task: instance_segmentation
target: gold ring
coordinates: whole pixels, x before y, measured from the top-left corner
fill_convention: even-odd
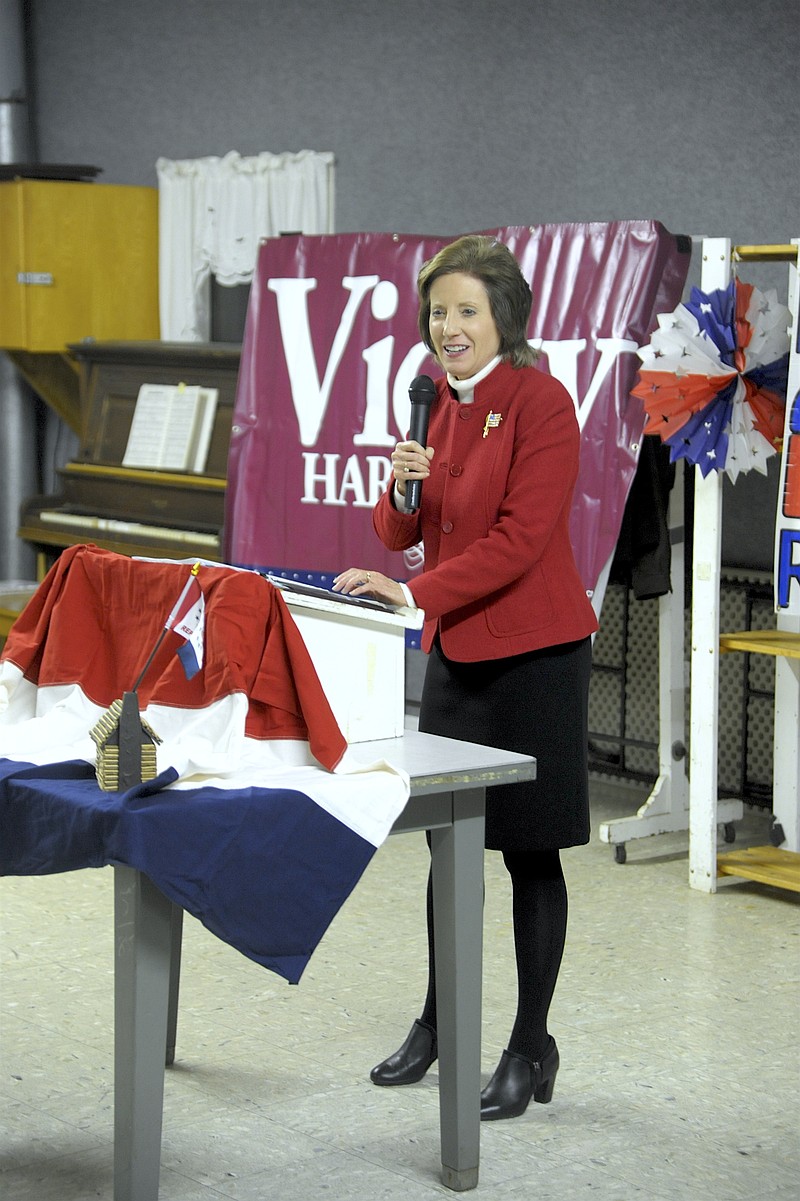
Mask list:
[[[411,467],[407,465],[404,467],[404,471],[407,475],[411,471]]]
[[[371,579],[371,574],[372,573],[368,572],[366,574],[366,578],[365,583],[370,583]]]

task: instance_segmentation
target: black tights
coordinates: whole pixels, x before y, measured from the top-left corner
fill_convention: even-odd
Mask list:
[[[565,942],[568,904],[566,887],[558,849],[544,851],[503,853],[504,862],[511,877],[513,894],[513,924],[518,986],[518,1001],[516,1018],[507,1049],[536,1061],[541,1058],[548,1041],[547,1017],[556,984]],[[429,971],[428,993],[420,1020],[436,1029],[436,995],[434,969],[434,944],[432,911],[432,882],[429,874],[427,896]]]

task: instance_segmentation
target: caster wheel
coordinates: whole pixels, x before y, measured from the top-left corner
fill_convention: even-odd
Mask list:
[[[723,829],[724,841],[729,844],[735,842],[736,836],[735,827],[733,823],[725,823]]]
[[[616,864],[625,864],[627,857],[626,847],[625,844],[617,844],[614,849],[614,856]]]
[[[770,830],[769,839],[773,847],[779,848],[785,840],[785,834],[782,825],[773,819],[773,823]]]

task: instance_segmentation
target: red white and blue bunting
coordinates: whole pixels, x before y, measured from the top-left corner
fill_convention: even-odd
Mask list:
[[[766,475],[768,458],[780,450],[783,432],[788,370],[790,310],[778,301],[775,289],[765,293],[736,279],[726,288],[707,293],[693,287],[690,298],[668,315],[658,315],[658,327],[648,345],[638,351],[642,364],[640,380],[632,393],[643,400],[648,418],[644,433],[658,434],[669,447],[672,462],[683,457],[707,476],[711,470],[725,471],[734,484],[739,474],[754,469]]]

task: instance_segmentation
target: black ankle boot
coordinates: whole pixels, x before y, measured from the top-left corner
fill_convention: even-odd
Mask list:
[[[559,1061],[558,1049],[551,1036],[540,1061],[536,1062],[505,1049],[499,1064],[493,1076],[481,1094],[481,1121],[489,1121],[515,1117],[524,1113],[532,1097],[536,1102],[544,1104],[551,1102]]]
[[[395,1086],[415,1083],[422,1079],[432,1063],[436,1060],[438,1052],[436,1030],[417,1019],[402,1046],[392,1055],[372,1069],[370,1076],[372,1083],[383,1086]]]

